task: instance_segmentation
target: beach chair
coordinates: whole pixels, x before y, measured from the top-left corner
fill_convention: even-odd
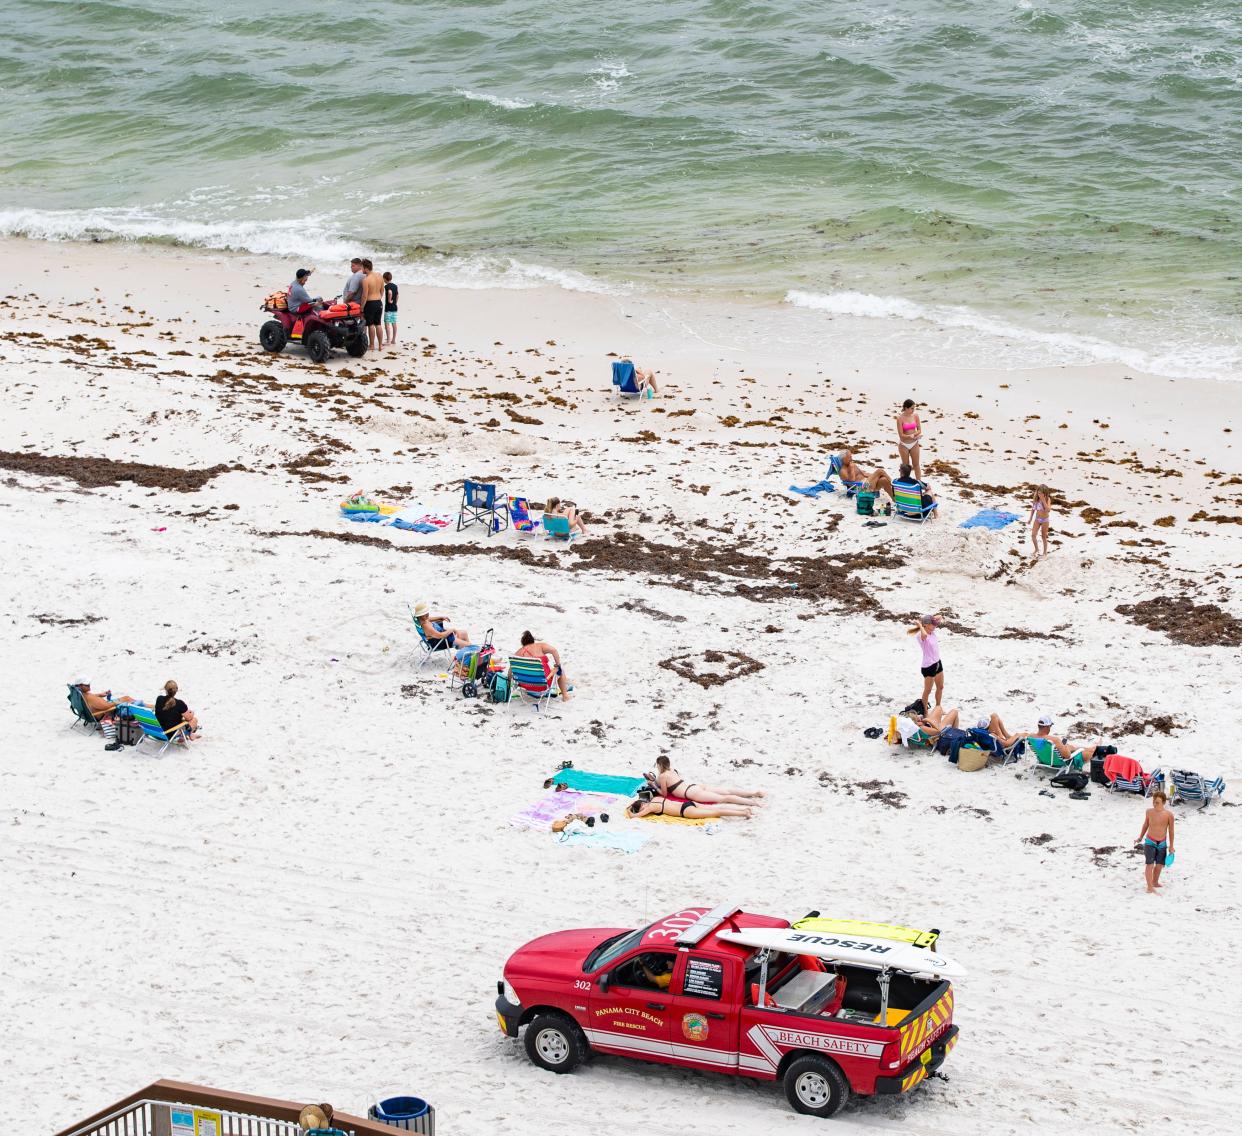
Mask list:
[[[509,498],[509,512],[511,525],[519,534],[530,535],[538,531],[541,525],[530,516],[528,499],[519,497]]]
[[[938,508],[938,504],[934,502],[924,507],[922,501],[922,485],[918,482],[898,479],[892,482],[896,516],[922,523]]]
[[[166,732],[152,709],[129,703],[125,703],[117,707],[117,717],[131,719],[137,723],[143,732],[143,737],[139,744],[148,740],[155,741],[160,747],[156,756],[161,756],[174,744],[188,746],[190,726],[184,722]]]
[[[1003,768],[1025,754],[1026,748],[1025,739],[1019,738],[1009,747],[1003,746],[998,738],[991,734],[987,729],[976,727],[969,730],[972,743],[990,754],[989,760],[999,759]]]
[[[69,728],[73,729],[82,726],[86,727],[88,733],[93,733],[98,730],[103,730],[99,721],[87,707],[82,691],[74,685],[68,685],[68,700],[75,717]]]
[[[1048,738],[1028,737],[1026,743],[1035,760],[1035,770],[1055,772],[1069,766],[1080,770],[1083,766],[1083,757],[1081,751],[1074,751],[1068,761],[1062,757]]]
[[[515,692],[533,701],[536,711],[545,707],[549,701],[559,693],[556,675],[550,675],[543,659],[516,655],[509,658],[511,686]]]
[[[569,518],[562,516],[549,516],[545,514],[542,519],[542,525],[547,539],[562,540],[570,544],[577,534],[571,528]]]
[[[824,481],[829,483],[834,476],[839,478],[848,498],[853,498],[863,485],[862,481],[848,480],[841,475],[841,460],[840,455],[833,454],[830,458],[827,472]]]
[[[407,609],[410,613],[411,619],[418,636],[420,656],[416,664],[418,669],[422,669],[434,656],[447,654],[451,662],[456,648],[447,642],[445,637],[441,637],[434,646],[429,641],[418,618],[414,614],[412,609],[407,603]]]
[[[1150,778],[1145,774],[1137,761],[1123,756],[1114,754],[1105,758],[1103,764],[1103,773],[1108,790],[1113,792],[1130,793],[1142,796],[1146,795]]]
[[[1225,784],[1223,777],[1209,780],[1194,772],[1174,769],[1171,773],[1174,789],[1174,801],[1185,802],[1199,801],[1201,810],[1206,808],[1212,799],[1223,795]]]
[[[463,486],[463,493],[458,516],[457,531],[477,522],[485,523],[489,535],[509,526],[508,498],[499,493],[496,485],[480,483],[466,480]]]
[[[619,397],[629,395],[642,398],[643,390],[639,386],[635,367],[632,361],[626,360],[613,360],[612,365],[612,384]]]

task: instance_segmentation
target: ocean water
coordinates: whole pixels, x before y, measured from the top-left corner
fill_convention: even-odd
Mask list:
[[[1242,378],[1242,4],[1227,0],[839,0],[660,0],[606,6],[590,0],[374,0],[365,6],[262,6],[238,0],[4,0],[0,7],[0,232],[38,237],[160,241],[289,255],[334,272],[355,249],[371,250],[410,280],[464,287],[547,285],[612,293],[646,305],[728,303],[770,342],[873,326],[888,352],[943,365],[1113,361],[1171,376]]]

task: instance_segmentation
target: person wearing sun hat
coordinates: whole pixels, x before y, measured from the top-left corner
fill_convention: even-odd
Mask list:
[[[446,615],[432,615],[428,601],[420,600],[414,605],[413,614],[425,637],[428,647],[434,651],[447,647],[455,649],[470,646],[472,642],[468,633],[464,628],[454,626]]]

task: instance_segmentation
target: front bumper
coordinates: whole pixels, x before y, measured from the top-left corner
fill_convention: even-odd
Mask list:
[[[495,1010],[498,1024],[502,1032],[513,1039],[518,1037],[520,1020],[522,1013],[522,1007],[518,1004],[510,1002],[502,996],[498,996],[495,1003]]]
[[[893,1076],[877,1078],[875,1088],[876,1095],[889,1095],[909,1092],[940,1067],[957,1042],[959,1031],[958,1026],[952,1026],[944,1034],[905,1067]]]

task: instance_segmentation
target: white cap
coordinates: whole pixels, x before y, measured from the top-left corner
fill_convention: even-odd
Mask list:
[[[1045,714],[1038,719],[1038,725],[1041,727],[1051,727],[1053,724],[1053,720],[1049,715]]]
[[[76,677],[70,684],[74,686],[84,686],[90,684],[90,680],[85,677]]]
[[[990,723],[990,718],[983,717],[977,720],[977,728],[982,729],[987,729]]]

